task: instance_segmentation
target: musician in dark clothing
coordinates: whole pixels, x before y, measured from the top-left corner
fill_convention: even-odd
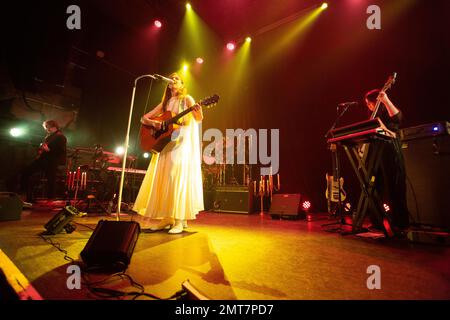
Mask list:
[[[21,188],[23,192],[26,192],[26,202],[32,202],[32,192],[30,184],[30,180],[32,175],[37,172],[43,172],[47,179],[47,196],[49,200],[55,197],[57,167],[66,163],[66,148],[67,140],[59,128],[58,123],[53,120],[48,120],[43,123],[43,128],[47,131],[47,135],[43,143],[41,144],[37,158],[27,167],[23,170],[21,178]]]
[[[378,99],[381,102],[377,113],[374,117],[378,117],[388,129],[396,134],[396,138],[386,145],[385,145],[382,156],[379,171],[375,173],[376,180],[375,185],[377,192],[384,204],[388,205],[390,209],[390,215],[394,229],[401,230],[407,229],[409,225],[409,214],[407,206],[406,193],[406,177],[405,166],[399,136],[399,129],[402,119],[402,112],[394,105],[385,92],[376,89],[368,92],[365,96],[365,101],[367,106],[371,113],[373,113]]]

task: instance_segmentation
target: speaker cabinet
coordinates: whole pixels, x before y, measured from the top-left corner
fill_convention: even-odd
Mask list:
[[[23,207],[23,203],[17,194],[9,192],[0,192],[0,221],[7,221],[20,220]]]
[[[71,233],[75,230],[75,226],[71,225],[71,221],[80,213],[75,207],[70,206],[66,206],[59,212],[50,219],[44,226],[48,234],[52,234],[54,235],[60,233],[64,229],[67,233]]]
[[[438,137],[430,137],[402,142],[402,148],[405,160],[407,179],[407,195],[408,207],[410,214],[411,224],[415,224],[426,225],[446,229],[450,229],[450,203],[449,199],[450,191],[450,136],[442,136]]]
[[[94,231],[80,255],[83,261],[86,265],[89,271],[109,271],[116,272],[126,270],[130,262],[140,231],[140,226],[137,222],[131,221],[114,221],[100,220]]]
[[[300,215],[300,210],[301,194],[273,194],[272,201],[269,212],[273,219],[280,218],[296,219],[300,218],[304,218],[305,216]]]
[[[253,213],[253,198],[247,186],[222,186],[216,188],[215,193],[213,206],[213,210],[216,212],[232,213],[249,214]]]

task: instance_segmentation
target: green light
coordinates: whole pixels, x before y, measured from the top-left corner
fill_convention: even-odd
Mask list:
[[[117,148],[116,146],[115,153],[118,155],[123,155],[125,151],[124,147],[122,146],[118,146]]]
[[[21,128],[11,128],[10,131],[10,135],[13,137],[19,137],[25,134],[25,130]]]

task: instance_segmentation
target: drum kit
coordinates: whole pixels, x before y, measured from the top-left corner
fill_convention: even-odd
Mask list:
[[[248,186],[251,180],[252,173],[251,172],[252,166],[247,163],[241,164],[236,164],[235,157],[237,153],[237,144],[233,142],[233,138],[225,137],[214,144],[216,153],[209,155],[203,154],[202,168],[204,188],[207,190],[211,190],[218,186]],[[227,155],[233,155],[233,160],[231,164],[227,164]],[[244,154],[246,160],[248,157],[248,151],[246,147]]]
[[[116,197],[118,190],[119,175],[116,170],[110,170],[121,165],[123,157],[111,152],[104,150],[101,145],[96,145],[92,148],[79,147],[68,149],[65,185],[66,187],[66,193],[71,202],[76,203],[80,210],[87,212],[92,203],[96,202],[97,209],[101,212],[108,211],[102,203],[111,203]],[[133,186],[137,184],[134,173],[130,179],[128,174],[124,190],[130,201],[134,201],[134,190]],[[133,156],[127,156],[127,168],[134,166],[137,158]]]

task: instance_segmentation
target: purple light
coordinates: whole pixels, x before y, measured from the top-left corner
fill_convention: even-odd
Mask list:
[[[439,127],[438,126],[434,126],[433,129],[434,133],[435,132],[439,131]]]

